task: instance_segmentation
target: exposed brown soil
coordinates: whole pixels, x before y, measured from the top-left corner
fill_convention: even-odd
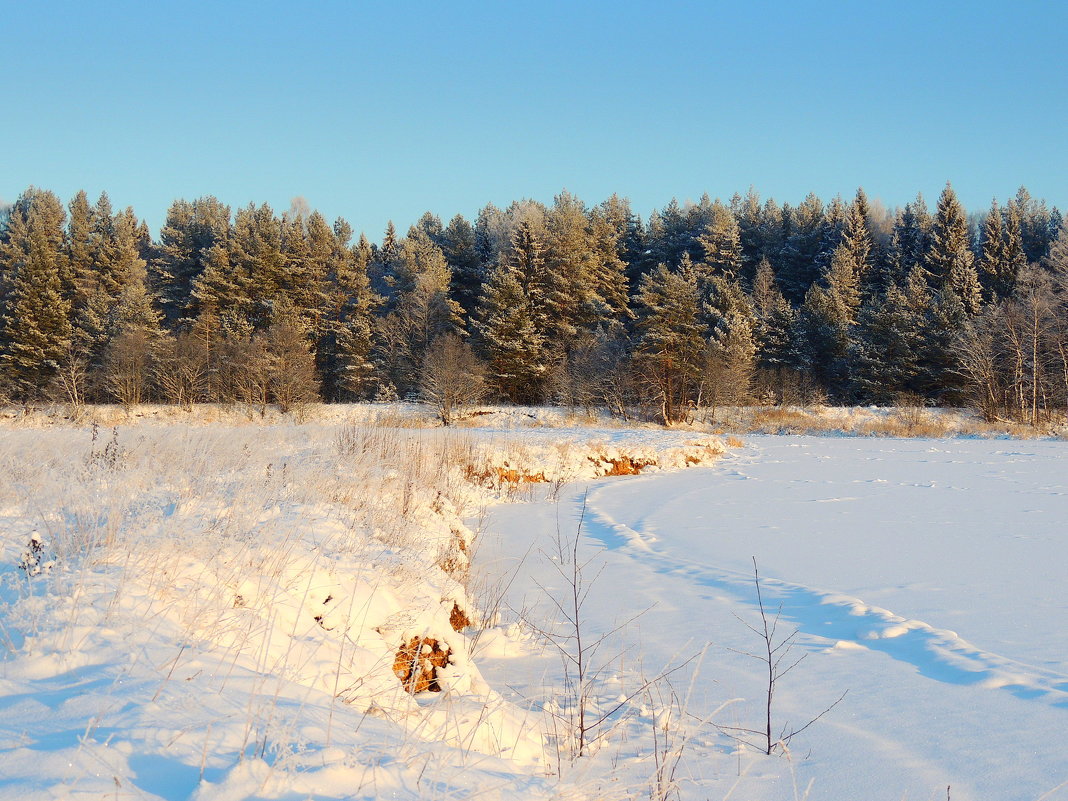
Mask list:
[[[438,681],[437,669],[448,664],[451,651],[446,645],[444,649],[437,639],[426,637],[413,637],[402,645],[395,656],[393,671],[407,692],[414,694],[427,691],[439,693],[442,689]]]
[[[450,624],[454,631],[460,632],[471,626],[472,623],[466,612],[460,608],[458,604],[454,601],[450,616]]]
[[[655,460],[634,459],[626,455],[613,459],[596,459],[589,456],[590,461],[602,468],[604,476],[621,476],[638,474],[646,467],[656,464]]]

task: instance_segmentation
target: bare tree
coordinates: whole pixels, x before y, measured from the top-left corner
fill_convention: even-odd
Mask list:
[[[191,332],[182,332],[174,336],[167,336],[161,339],[156,348],[153,363],[153,374],[160,393],[165,400],[185,408],[191,408],[193,403],[203,400],[207,393],[210,368],[208,353],[200,339]]]
[[[582,335],[573,343],[566,358],[562,360],[555,371],[555,395],[560,402],[569,406],[583,408],[588,414],[594,407],[604,407],[614,414],[626,417],[626,406],[632,393],[627,381],[630,366],[627,356],[625,341],[596,332]]]
[[[488,390],[485,378],[486,371],[483,364],[474,354],[470,346],[455,334],[446,334],[436,338],[431,344],[424,358],[420,378],[420,390],[423,398],[434,405],[438,416],[445,426],[467,413],[471,407],[485,398]]]
[[[83,351],[73,345],[69,345],[65,356],[61,361],[54,379],[54,386],[56,394],[70,406],[72,417],[79,417],[88,399],[91,381],[91,374],[88,356]]]
[[[268,368],[268,384],[271,395],[283,413],[299,408],[319,398],[319,382],[316,374],[314,356],[303,328],[295,317],[284,316],[272,324],[266,334],[266,349]]]
[[[153,340],[149,332],[138,326],[121,332],[112,339],[105,352],[104,361],[104,383],[107,390],[118,402],[125,406],[132,406],[140,403],[147,398],[150,386],[150,362],[153,349]]]
[[[760,750],[769,756],[777,746],[785,748],[793,738],[811,726],[835,707],[847,695],[848,689],[833,703],[802,726],[792,729],[783,728],[779,735],[775,735],[773,727],[773,703],[779,681],[807,657],[807,653],[793,659],[791,652],[798,629],[785,636],[781,636],[778,631],[782,608],[781,604],[772,618],[764,605],[757,562],[754,556],[754,579],[761,622],[760,626],[754,626],[738,618],[743,624],[760,639],[762,648],[759,653],[742,653],[762,663],[766,676],[766,688],[764,708],[764,720],[760,729],[720,726],[721,729],[760,737]],[[736,737],[739,741],[752,747],[757,747],[747,739]]]
[[[264,414],[270,398],[269,375],[269,360],[262,338],[230,333],[219,342],[218,381],[219,398],[234,403],[242,403]]]

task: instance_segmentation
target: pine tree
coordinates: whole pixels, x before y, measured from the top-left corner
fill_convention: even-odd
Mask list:
[[[809,194],[797,208],[784,207],[784,229],[786,233],[781,257],[782,267],[778,274],[781,288],[786,298],[795,304],[802,303],[809,288],[820,276],[819,258],[822,244],[824,215],[822,202],[813,194]]]
[[[9,385],[15,397],[25,400],[33,399],[43,393],[56,372],[70,345],[72,332],[69,320],[70,304],[63,294],[63,277],[66,271],[65,210],[55,194],[30,187],[13,205],[0,247],[0,275],[4,276],[3,308],[0,317],[0,381]]]
[[[1028,262],[1024,249],[1021,222],[1018,208],[1015,202],[1010,201],[1005,209],[1004,222],[1004,246],[1003,253],[1004,265],[998,287],[1000,297],[1006,297],[1010,295],[1015,285],[1018,274],[1027,266]]]
[[[703,275],[707,277],[720,276],[731,278],[738,276],[742,265],[742,252],[739,228],[732,212],[717,199],[710,209],[710,219],[698,238],[702,253]]]
[[[210,251],[218,245],[225,245],[230,233],[230,208],[211,196],[205,196],[194,201],[176,200],[169,208],[165,222],[160,232],[160,240],[155,256],[149,263],[150,282],[158,294],[168,324],[173,327],[180,321],[194,317],[198,312],[194,287],[207,265]]]
[[[903,287],[910,274],[917,268],[923,270],[926,277],[926,258],[930,245],[931,228],[933,222],[922,195],[917,195],[916,199],[907,205],[895,220],[891,234],[890,244],[884,262],[881,288],[884,292],[891,284]]]
[[[536,304],[544,309],[546,325],[544,330],[554,351],[566,351],[581,327],[586,327],[594,307],[595,290],[592,282],[593,256],[588,234],[588,221],[584,202],[565,190],[557,195],[546,216],[546,229],[543,248],[540,255],[544,260],[542,269],[545,278],[536,280],[535,284],[540,284]],[[525,221],[515,233],[524,241],[513,238],[513,253],[525,252],[527,237],[533,234],[533,228]],[[533,273],[536,268],[531,267],[527,270]]]
[[[656,404],[661,420],[668,425],[681,421],[686,415],[689,404],[696,400],[700,379],[706,330],[700,320],[699,299],[696,278],[691,271],[673,272],[663,264],[643,277],[636,298],[639,312],[636,326],[638,337],[635,349],[635,361],[647,399]]]
[[[440,248],[444,248],[445,239],[443,226],[440,217],[430,211],[426,211],[409,231],[407,236],[412,237],[415,229],[421,230],[434,244]]]
[[[841,243],[849,255],[858,281],[862,287],[874,289],[871,271],[873,260],[873,240],[869,224],[870,209],[864,192],[861,187],[849,208]]]
[[[418,371],[430,343],[439,336],[460,330],[462,326],[462,309],[449,295],[451,275],[443,253],[422,229],[417,228],[400,244],[396,261],[392,302],[387,314],[377,322],[381,349],[381,361],[390,382],[402,396],[415,390],[418,385]]]
[[[500,397],[514,403],[534,403],[541,399],[548,374],[548,367],[545,336],[538,329],[532,304],[520,281],[517,267],[506,262],[497,266],[492,273],[483,293],[478,310],[476,326],[482,350],[486,357],[490,379]]]
[[[756,317],[752,306],[737,280],[717,274],[710,279],[703,311],[707,330],[710,334],[706,362],[706,377],[710,383],[705,398],[715,405],[744,403],[749,400],[755,364],[756,346],[755,339]]]
[[[994,298],[1001,297],[1006,284],[1007,272],[1005,258],[1005,237],[1001,211],[995,198],[983,223],[980,236],[980,256],[978,268],[982,283]]]
[[[926,257],[926,266],[937,288],[956,295],[967,314],[978,314],[982,304],[982,295],[972,253],[967,221],[964,210],[948,182],[940,197],[931,232],[931,245]]]
[[[475,229],[462,215],[456,215],[442,233],[442,249],[451,271],[452,279],[450,294],[460,305],[463,310],[465,327],[470,328],[473,315],[476,309],[485,279],[485,273],[477,250]]]
[[[779,290],[772,266],[765,258],[758,266],[754,278],[752,298],[756,321],[754,335],[757,348],[757,368],[767,371],[769,380],[780,401],[786,396],[789,378],[807,368],[807,361],[796,312]]]
[[[809,360],[814,376],[825,389],[840,399],[846,398],[850,384],[849,351],[861,301],[860,290],[852,255],[843,244],[834,253],[821,285],[814,285],[806,296],[803,315]]]

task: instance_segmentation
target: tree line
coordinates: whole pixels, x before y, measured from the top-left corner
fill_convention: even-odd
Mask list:
[[[288,408],[303,402],[469,395],[514,403],[562,403],[681,421],[697,407],[754,402],[797,402],[974,404],[987,416],[1037,422],[1068,407],[1068,236],[1063,215],[1022,189],[1006,203],[969,216],[948,183],[932,213],[921,196],[893,212],[870,202],[862,189],[850,202],[809,195],[795,207],[748,194],[684,204],[674,201],[643,219],[618,195],[591,207],[565,190],[550,205],[523,199],[503,209],[487,204],[473,221],[425,214],[401,236],[391,222],[378,244],[296,201],[284,214],[254,203],[234,211],[212,196],[174,202],[156,239],[131,208],[115,211],[105,193],[94,203],[81,191],[66,205],[52,192],[31,187],[0,215],[0,397],[27,404],[51,397],[72,403],[161,401],[187,405],[211,400]]]

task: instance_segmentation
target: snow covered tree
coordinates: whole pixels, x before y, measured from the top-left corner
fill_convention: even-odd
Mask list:
[[[472,318],[478,303],[485,277],[485,273],[476,246],[476,236],[474,227],[461,215],[456,215],[449,223],[442,233],[442,250],[451,271],[450,295],[462,308],[465,327],[470,328]]]
[[[534,403],[542,398],[549,367],[545,335],[538,328],[536,315],[529,297],[521,284],[517,266],[506,262],[495,267],[485,288],[478,310],[476,326],[482,350],[487,358],[489,379],[499,396],[513,403]]]
[[[626,233],[626,227],[621,228],[612,217],[613,210],[603,204],[589,213],[590,281],[592,291],[589,300],[590,305],[585,316],[586,328],[590,330],[619,328],[629,316],[627,266],[621,255],[623,248],[619,238]]]
[[[462,329],[462,309],[449,295],[451,274],[442,251],[422,229],[414,229],[399,246],[393,279],[392,297],[387,313],[377,321],[379,357],[385,379],[402,395],[416,390],[418,385],[418,371],[430,342],[444,334]]]
[[[761,371],[760,382],[781,403],[789,397],[790,391],[808,364],[797,313],[780,291],[771,264],[765,259],[759,263],[754,277],[752,299],[756,321],[754,334],[757,348],[757,368]]]
[[[955,294],[968,314],[977,314],[982,304],[982,294],[971,248],[967,219],[963,208],[948,182],[940,197],[931,230],[931,244],[926,257],[926,266],[937,288]]]
[[[1049,225],[1050,213],[1044,200],[1035,200],[1025,187],[1021,186],[1017,192],[1014,202],[1020,218],[1021,240],[1027,262],[1034,264],[1040,263],[1047,254],[1053,238]]]
[[[463,416],[471,406],[480,402],[486,395],[485,367],[475,355],[470,345],[455,334],[445,334],[434,340],[426,351],[420,375],[420,393],[423,399],[433,404],[443,425],[448,426],[456,419]]]
[[[918,195],[915,200],[907,204],[895,221],[892,229],[890,243],[883,265],[881,287],[884,292],[891,284],[903,287],[908,277],[917,267],[926,270],[926,255],[930,245],[930,236],[932,220],[922,195]]]
[[[197,280],[206,268],[209,253],[216,245],[224,245],[229,235],[231,210],[212,196],[204,196],[193,201],[177,200],[171,205],[160,233],[160,241],[154,257],[149,264],[150,282],[158,294],[168,325],[173,327],[181,320],[193,318],[196,313],[194,287]]]
[[[848,392],[850,382],[849,351],[861,299],[855,264],[848,248],[840,245],[834,254],[821,284],[814,285],[808,292],[803,309],[803,316],[809,363],[816,379],[826,390],[840,398],[844,398]]]
[[[980,236],[980,256],[977,269],[982,283],[995,298],[1003,296],[1008,272],[1005,260],[1005,238],[1001,211],[995,198],[983,223]]]
[[[329,269],[317,345],[317,360],[324,397],[330,400],[348,400],[368,397],[373,369],[374,325],[373,314],[382,301],[371,289],[368,273],[372,252],[370,244],[362,234],[356,246],[350,246],[352,231],[347,222],[339,218],[333,225],[333,251],[328,260]]]
[[[1028,263],[1023,244],[1022,226],[1018,208],[1015,202],[1010,201],[1006,207],[1004,217],[1004,231],[1003,268],[997,288],[1001,297],[1005,297],[1011,294],[1018,275]]]
[[[927,348],[927,329],[931,311],[931,298],[923,268],[914,267],[904,285],[891,284],[880,302],[868,302],[861,309],[852,355],[855,370],[854,381],[859,397],[866,402],[892,404],[905,394],[919,394],[923,388],[920,379]]]
[[[0,273],[3,283],[2,307],[0,314],[0,380],[7,384],[16,398],[26,400],[35,398],[46,388],[55,374],[71,343],[70,304],[64,292],[63,281],[67,259],[64,225],[66,216],[62,204],[54,194],[30,187],[13,205],[0,245]]]
[[[724,276],[730,278],[738,276],[742,265],[742,252],[739,228],[733,213],[717,199],[710,209],[710,220],[697,239],[703,252],[702,256],[703,274],[709,276]]]
[[[706,330],[700,319],[699,298],[696,279],[692,272],[675,272],[660,264],[654,271],[643,276],[636,298],[638,309],[637,329],[638,339],[635,348],[635,366],[646,400],[657,406],[661,420],[667,425],[678,423],[686,417],[689,407],[696,399],[700,381]]]
[[[778,276],[781,289],[786,298],[796,305],[802,302],[810,286],[819,278],[820,270],[818,259],[821,251],[824,214],[822,202],[813,194],[809,194],[801,204],[795,208],[783,207],[787,217],[786,234],[781,257],[782,263]]]
[[[701,402],[717,405],[746,403],[750,398],[755,364],[756,347],[754,333],[756,322],[754,310],[738,281],[723,275],[715,275],[709,281],[703,311],[710,337],[706,351]]]
[[[282,413],[289,413],[319,398],[319,384],[316,374],[314,353],[309,343],[309,334],[294,310],[283,304],[276,311],[275,315],[266,331],[260,335],[264,341],[267,368],[266,373],[270,396]]]
[[[866,196],[861,187],[848,210],[845,226],[842,235],[841,245],[848,252],[856,276],[861,287],[867,287],[872,281],[871,269],[873,262],[873,250],[874,246],[868,220],[870,212]]]

